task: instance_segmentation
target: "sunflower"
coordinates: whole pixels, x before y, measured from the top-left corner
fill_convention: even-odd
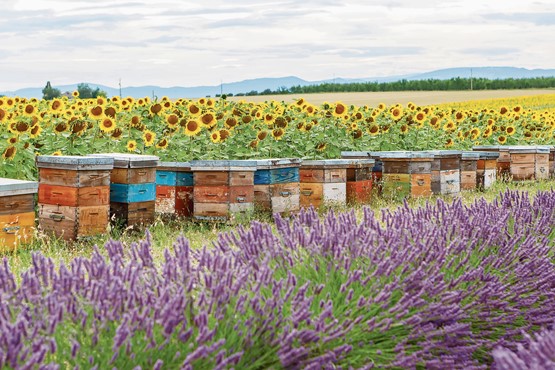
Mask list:
[[[60,122],[62,123],[58,123],[54,128],[54,132],[57,134],[61,134],[60,133],[68,131],[69,127],[69,124],[65,122]]]
[[[202,113],[200,108],[196,105],[194,103],[190,103],[187,107],[187,110],[189,114],[196,117]]]
[[[499,113],[502,115],[504,115],[508,112],[508,108],[507,108],[504,106],[503,105],[500,109]]]
[[[499,140],[497,141],[501,144],[505,144],[507,140],[506,136],[502,135],[500,135],[497,140]]]
[[[2,156],[4,159],[13,160],[17,151],[17,148],[13,146],[8,146],[4,151],[2,155]]]
[[[420,111],[421,112],[416,113],[414,117],[414,119],[417,123],[421,124],[425,121],[426,117],[426,114],[424,112]]]
[[[490,137],[492,135],[493,131],[490,127],[489,127],[485,129],[482,135],[482,137],[486,139]]]
[[[141,117],[136,115],[134,115],[133,117],[132,115],[131,121],[131,125],[135,127],[139,125],[141,122]]]
[[[156,148],[161,149],[166,149],[168,146],[168,140],[165,138],[162,139],[156,144]]]
[[[235,128],[235,127],[237,124],[238,123],[236,118],[234,117],[230,117],[225,120],[225,124],[226,128],[231,129]]]
[[[211,113],[209,112],[202,115],[200,121],[203,126],[210,128],[216,125],[217,121],[216,122],[216,117]]]
[[[455,120],[458,122],[462,121],[465,117],[465,115],[461,112],[456,112],[455,115]]]
[[[119,127],[112,131],[111,138],[114,140],[119,140],[123,134],[123,130]]]
[[[145,144],[145,146],[149,147],[153,145],[156,138],[156,134],[153,132],[149,130],[144,130],[143,135],[143,140]]]
[[[29,116],[31,116],[35,114],[36,113],[36,109],[34,105],[30,104],[26,104],[23,111],[24,115]]]
[[[347,108],[344,104],[340,102],[336,102],[334,108],[333,106],[333,110],[332,114],[336,117],[343,117],[346,112],[347,112]]]
[[[29,133],[31,138],[37,138],[42,132],[42,128],[40,124],[36,124],[30,129]]]
[[[243,115],[241,119],[243,123],[247,124],[251,122],[252,121],[252,117],[249,115]]]
[[[368,131],[371,135],[375,135],[379,134],[380,130],[378,125],[374,124],[369,127]]]
[[[454,145],[454,143],[453,139],[449,138],[446,142],[445,145],[445,147],[450,147]]]
[[[92,118],[101,120],[104,116],[104,111],[102,107],[98,105],[95,106],[89,110],[89,114]]]
[[[191,137],[196,135],[200,132],[202,128],[196,120],[188,120],[184,128],[184,134]]]
[[[149,109],[149,110],[151,113],[156,115],[157,114],[162,110],[162,105],[158,103],[155,103],[154,105],[153,103]]]
[[[472,140],[477,140],[481,133],[481,130],[479,128],[475,127],[470,130],[470,135]]]
[[[6,111],[0,108],[0,122],[3,122],[4,120],[7,116],[7,115]]]
[[[356,139],[360,139],[363,135],[363,131],[359,129],[357,129],[352,132],[352,135],[355,140]]]
[[[62,100],[58,99],[53,99],[51,103],[50,104],[50,109],[55,112],[60,112],[64,110],[65,110],[64,104]]]
[[[326,143],[320,143],[316,145],[316,150],[320,152],[323,152],[326,148]]]
[[[249,145],[250,148],[254,149],[258,146],[259,142],[256,138],[255,140],[252,140]]]
[[[391,108],[390,115],[391,113],[391,118],[395,120],[399,120],[401,117],[403,113],[402,108],[399,106],[397,106],[392,109]]]
[[[115,122],[112,118],[108,117],[105,117],[101,122],[100,120],[99,126],[100,130],[104,132],[111,132],[116,129],[117,126]]]
[[[219,131],[221,140],[223,141],[230,137],[230,132],[226,129],[222,129],[220,130]]]
[[[73,120],[72,123],[72,134],[80,136],[78,135],[80,135],[85,132],[85,131],[87,128],[88,127],[87,122],[79,120]]]
[[[74,98],[78,98],[79,97],[79,93],[78,91],[74,91],[73,90],[72,95]]]
[[[261,141],[265,139],[267,136],[268,132],[264,130],[257,132],[257,139]]]
[[[137,142],[134,140],[129,140],[126,145],[127,151],[132,152],[136,151],[137,147]]]
[[[7,142],[12,145],[16,144],[19,141],[17,136],[12,137],[8,138]]]
[[[221,142],[220,132],[218,131],[213,131],[210,136],[211,140],[213,143],[217,143]]]
[[[96,100],[96,104],[101,106],[106,104],[106,99],[103,97],[97,97]]]
[[[179,121],[179,117],[175,114],[169,114],[166,118],[166,122],[169,127],[176,127]]]
[[[445,123],[443,127],[444,131],[448,131],[449,132],[455,130],[456,126],[454,122],[451,120],[449,120],[449,121]]]
[[[57,156],[61,156],[63,155],[61,150],[59,150],[54,152],[50,155]]]
[[[284,130],[280,128],[279,128],[272,130],[272,136],[273,136],[275,140],[281,140],[283,136],[284,132]]]
[[[404,134],[408,133],[409,129],[409,126],[405,124],[404,124],[400,126],[400,131],[403,135]]]
[[[508,136],[512,136],[516,131],[516,128],[513,126],[511,125],[506,127],[505,131]]]
[[[114,118],[115,118],[116,113],[116,109],[113,107],[111,106],[104,109],[104,114],[109,117]]]

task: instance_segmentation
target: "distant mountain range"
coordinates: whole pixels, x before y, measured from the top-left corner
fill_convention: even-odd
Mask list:
[[[416,80],[437,79],[444,80],[458,77],[465,78],[482,78],[493,79],[549,77],[555,77],[555,69],[531,69],[508,67],[467,67],[465,68],[455,68],[443,69],[424,73],[383,77],[375,77],[351,79],[340,78],[317,81],[307,81],[294,76],[275,78],[258,78],[212,86],[176,87],[143,86],[135,87],[122,87],[122,96],[130,96],[135,98],[155,96],[159,97],[166,96],[170,98],[195,98],[207,96],[215,96],[220,93],[231,94],[247,93],[253,91],[261,92],[268,89],[275,91],[279,89],[287,89],[293,86],[317,85],[324,83],[386,82],[390,82],[402,80]],[[26,88],[10,91],[0,92],[0,95],[13,96],[31,97],[42,98],[42,86],[33,88]],[[119,89],[93,83],[87,83],[93,89],[99,88],[107,92],[108,96],[119,95]],[[63,92],[76,90],[78,82],[72,85],[54,86]]]

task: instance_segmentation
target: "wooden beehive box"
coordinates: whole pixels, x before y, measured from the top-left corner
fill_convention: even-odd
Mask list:
[[[477,186],[477,173],[479,156],[479,152],[470,151],[462,152],[460,164],[460,184],[461,190],[475,190]]]
[[[455,150],[438,150],[436,151],[429,151],[434,155],[434,159],[432,163],[432,174],[431,181],[433,194],[440,195],[458,195],[461,189],[460,182],[460,164],[462,152]]]
[[[352,160],[344,159],[329,159],[327,160],[313,160],[303,161],[300,168],[300,207],[306,207],[313,206],[317,208],[325,204],[336,205],[346,205],[347,198],[346,193],[347,168],[350,164]]]
[[[499,157],[497,159],[497,176],[502,179],[509,179],[511,171],[510,172],[511,162],[509,151],[509,147],[500,145],[492,145],[490,146],[475,146],[471,149],[474,151],[480,151],[495,152],[499,153]]]
[[[190,162],[160,162],[156,172],[156,212],[164,214],[180,216],[181,217],[192,217],[193,213],[193,174],[190,168]]]
[[[30,242],[33,237],[33,231],[35,224],[35,198],[38,188],[38,183],[33,181],[27,181],[12,179],[0,178],[0,253],[14,250],[21,244]]]
[[[106,232],[109,224],[110,188],[110,172],[113,168],[113,159],[90,156],[38,156],[35,161],[39,171],[38,204],[38,216],[40,229],[59,238],[66,240],[74,240],[78,238],[101,234]]]
[[[381,152],[363,151],[345,151],[341,152],[341,159],[374,159],[374,165],[372,168],[372,175],[373,187],[381,184],[383,169],[383,163],[380,158],[379,153]]]
[[[409,197],[419,197],[432,195],[431,182],[431,169],[434,156],[427,152],[390,151],[392,152],[379,152],[380,158],[383,163],[383,174],[382,178],[383,186],[383,196],[387,198],[403,199]]]
[[[497,178],[497,160],[499,157],[499,152],[491,151],[475,151],[479,156],[477,163],[476,178],[476,187],[480,190],[484,190],[490,188],[495,182]]]
[[[256,164],[256,170],[254,173],[254,202],[256,206],[262,210],[274,213],[295,212],[299,211],[300,205],[299,168],[302,160],[297,158],[285,158],[281,159],[273,159],[255,160]]]
[[[256,162],[249,160],[196,160],[190,162],[194,180],[193,201],[193,215],[196,220],[225,221],[233,217],[250,215],[254,210],[254,173],[256,169]]]
[[[111,218],[128,226],[142,225],[154,222],[155,214],[156,192],[156,170],[159,160],[158,156],[117,153],[100,153],[92,156],[113,158],[114,164],[114,168],[111,174],[110,197],[110,212]]]
[[[375,160],[366,158],[362,159],[350,159],[351,163],[347,165],[346,176],[346,191],[347,203],[352,204],[368,204],[371,202],[372,194],[373,181],[372,177]]]
[[[549,171],[550,177],[554,177],[555,175],[555,146],[548,146],[549,150]]]
[[[547,179],[549,176],[549,155],[550,151],[548,147],[538,146],[509,146],[510,161],[510,170],[513,181]]]

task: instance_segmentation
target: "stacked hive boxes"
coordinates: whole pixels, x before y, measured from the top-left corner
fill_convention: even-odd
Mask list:
[[[317,208],[325,204],[346,205],[346,171],[351,161],[343,159],[331,159],[329,160],[315,160],[303,161],[300,168],[300,203],[301,207],[306,207],[313,206]]]
[[[434,157],[432,164],[432,193],[438,195],[458,195],[460,192],[460,164],[462,152],[454,150],[439,150],[437,151],[431,151]]]
[[[377,189],[379,194],[381,194],[382,185],[383,163],[379,156],[379,152],[361,151],[345,151],[341,153],[342,159],[370,159],[374,160],[374,164],[372,168],[372,173],[371,177],[372,181],[372,187]]]
[[[58,237],[67,240],[74,240],[80,237],[96,235],[106,232],[109,223],[110,193],[110,172],[113,167],[113,159],[88,156],[37,156],[36,161],[39,172],[38,202],[39,210],[39,224],[41,229]]]
[[[549,154],[549,173],[550,177],[554,177],[555,175],[555,148],[554,146],[550,146],[548,147],[550,151]]]
[[[181,217],[192,217],[193,213],[193,174],[190,168],[190,163],[186,162],[160,162],[156,172],[156,212],[163,214],[180,216]]]
[[[528,180],[534,180],[547,179],[549,176],[549,158],[550,148],[543,146],[509,146],[510,162],[510,173],[514,181]]]
[[[474,151],[480,151],[495,152],[499,154],[496,164],[497,166],[497,176],[502,179],[508,180],[510,177],[510,173],[511,161],[508,146],[493,145],[491,146],[475,146],[471,149]]]
[[[156,170],[158,163],[158,157],[149,155],[126,154],[116,153],[101,153],[94,156],[113,158],[114,164],[114,168],[111,175],[110,194],[110,210],[111,216],[121,221],[124,225],[130,226],[153,223],[155,214],[156,188]]]
[[[373,182],[372,176],[375,163],[375,159],[352,159],[350,164],[348,164],[346,172],[346,194],[347,202],[351,204],[367,204],[371,202]]]
[[[477,151],[479,157],[477,162],[476,179],[476,185],[479,190],[484,190],[490,188],[495,182],[497,178],[497,161],[499,157],[499,152],[491,151]]]
[[[256,171],[254,174],[254,203],[263,210],[274,213],[295,212],[300,209],[299,167],[302,160],[295,158],[287,158],[283,159],[274,159],[256,160]]]
[[[477,187],[477,173],[479,156],[479,152],[462,152],[460,164],[460,184],[461,190],[475,190]]]
[[[32,241],[33,230],[35,223],[35,213],[34,204],[38,186],[38,182],[0,178],[0,252],[10,251],[16,249],[19,244]]]
[[[433,193],[431,184],[432,178],[431,172],[434,156],[427,152],[401,152],[380,152],[377,154],[383,163],[383,174],[382,178],[383,186],[383,196],[387,198],[403,199],[409,197],[416,197],[429,196]]]
[[[256,162],[245,160],[227,160],[203,161],[199,160],[190,162],[194,178],[193,216],[196,220],[224,221],[238,215],[248,215],[254,211],[254,173],[256,169]]]

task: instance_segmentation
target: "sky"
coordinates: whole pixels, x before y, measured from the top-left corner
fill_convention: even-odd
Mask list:
[[[117,88],[120,82],[123,87],[153,85],[164,87],[214,85],[256,78],[294,76],[310,81],[338,78],[360,78],[402,75],[455,67],[503,66],[549,69],[555,68],[555,1],[489,0],[411,0],[376,1],[330,0],[279,0],[257,1],[245,0],[211,1],[167,0],[0,0],[0,91],[44,86],[48,80],[54,86],[88,82]]]

